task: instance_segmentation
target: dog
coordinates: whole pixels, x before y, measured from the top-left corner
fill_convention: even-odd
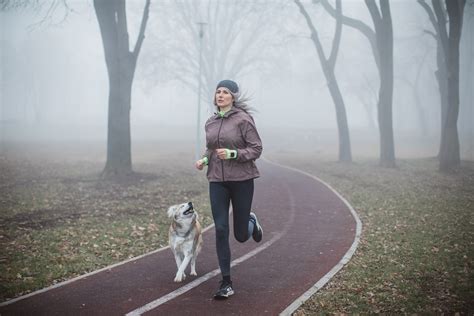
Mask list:
[[[186,278],[185,270],[189,263],[191,263],[191,270],[190,274],[196,276],[196,258],[202,247],[202,233],[201,226],[198,220],[198,215],[191,202],[170,206],[167,212],[168,216],[173,219],[169,229],[169,245],[174,255],[176,263],[178,269],[173,282],[181,282]]]

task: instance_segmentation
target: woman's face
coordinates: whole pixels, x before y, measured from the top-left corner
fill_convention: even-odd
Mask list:
[[[233,99],[233,97],[229,90],[225,88],[221,87],[216,90],[215,95],[216,105],[220,108],[224,108],[229,106],[232,105]]]

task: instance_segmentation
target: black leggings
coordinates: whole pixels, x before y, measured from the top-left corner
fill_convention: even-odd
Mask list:
[[[253,229],[253,223],[249,221],[254,189],[254,180],[250,179],[243,181],[211,182],[209,187],[211,207],[215,225],[216,237],[216,246],[220,269],[223,276],[230,276],[230,269],[231,255],[229,243],[229,209],[230,203],[232,200],[233,213],[233,225],[235,238],[240,242],[244,242],[248,240]]]

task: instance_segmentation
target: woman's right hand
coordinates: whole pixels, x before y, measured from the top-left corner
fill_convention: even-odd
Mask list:
[[[204,166],[204,163],[202,159],[201,159],[197,161],[196,160],[195,166],[198,170],[202,170]]]

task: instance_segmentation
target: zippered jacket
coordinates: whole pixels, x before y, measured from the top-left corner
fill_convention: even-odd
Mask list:
[[[234,106],[230,110],[223,115],[217,114],[210,117],[205,124],[206,138],[206,152],[204,156],[208,159],[207,177],[210,182],[241,181],[259,177],[260,175],[254,160],[260,157],[263,149],[261,140],[252,116],[242,109]],[[228,159],[222,160],[218,158],[216,151],[219,147],[237,151],[237,157],[234,159]]]

